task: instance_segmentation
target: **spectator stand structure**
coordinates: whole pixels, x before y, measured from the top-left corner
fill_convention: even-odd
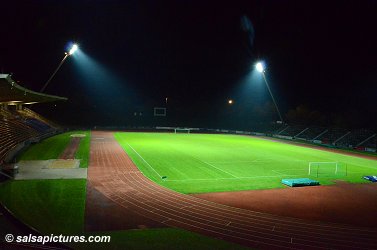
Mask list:
[[[9,74],[0,74],[0,166],[2,170],[5,164],[11,162],[15,155],[22,149],[32,143],[36,142],[60,132],[61,128],[57,125],[49,121],[45,118],[26,107],[33,104],[67,100],[67,98],[40,93],[29,90],[19,85],[13,80]]]
[[[353,149],[361,151],[376,152],[377,144],[377,135],[376,131],[365,129],[359,129],[349,130],[342,128],[329,128],[312,126],[292,125],[287,125],[276,132],[271,136],[283,139],[293,140],[297,140],[306,141],[311,143],[320,144],[329,147],[344,148]]]

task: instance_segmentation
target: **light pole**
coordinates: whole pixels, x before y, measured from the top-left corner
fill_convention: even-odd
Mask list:
[[[65,55],[58,66],[50,77],[41,89],[40,92],[44,92],[44,91],[49,83],[58,71],[65,61],[70,55],[74,54],[77,49],[78,49],[78,45],[77,44],[73,44],[73,45],[69,51],[64,53],[66,54]]]
[[[269,85],[267,80],[265,76],[265,70],[264,66],[262,62],[258,62],[255,66],[257,70],[257,71],[261,73],[265,83],[267,87],[272,99],[279,116],[281,122],[284,122],[278,107],[276,102]]]

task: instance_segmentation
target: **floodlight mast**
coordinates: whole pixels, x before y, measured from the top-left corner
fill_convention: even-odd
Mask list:
[[[273,95],[267,80],[265,74],[265,69],[263,63],[259,62],[258,62],[255,67],[256,67],[257,71],[261,73],[268,90],[270,94],[276,109],[279,116],[281,122],[284,122],[282,116],[278,107],[275,99]]]
[[[50,82],[59,70],[65,61],[70,55],[74,54],[77,49],[78,49],[78,45],[76,44],[74,44],[71,49],[67,52],[65,52],[65,55],[58,66],[47,81],[41,89],[40,92],[44,92],[44,91]]]

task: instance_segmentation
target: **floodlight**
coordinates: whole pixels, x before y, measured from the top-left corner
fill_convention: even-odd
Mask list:
[[[260,62],[259,61],[256,65],[256,69],[260,72],[262,72],[260,73],[264,72],[264,65]]]
[[[69,55],[71,55],[78,49],[78,45],[77,44],[73,44],[73,45],[69,52]]]

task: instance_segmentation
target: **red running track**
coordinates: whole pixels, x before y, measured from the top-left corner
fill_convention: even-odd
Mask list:
[[[283,217],[226,206],[169,190],[151,181],[142,174],[114,138],[113,133],[92,131],[90,162],[88,172],[88,180],[93,187],[124,209],[134,211],[142,216],[168,226],[181,228],[209,236],[237,243],[259,249],[376,249],[377,243],[377,230],[320,222],[311,222],[303,220]]]

